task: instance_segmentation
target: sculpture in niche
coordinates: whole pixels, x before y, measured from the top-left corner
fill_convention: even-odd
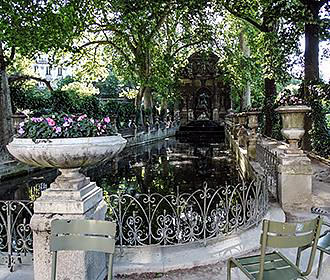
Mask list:
[[[199,115],[197,119],[209,119],[209,98],[208,94],[204,91],[202,91],[199,96],[198,98],[198,102],[196,108],[197,114]]]

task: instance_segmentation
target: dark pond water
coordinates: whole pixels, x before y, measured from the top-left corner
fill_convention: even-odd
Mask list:
[[[224,143],[215,144],[211,144],[204,146],[181,143],[171,138],[141,147],[125,149],[115,161],[107,163],[82,171],[110,194],[119,191],[133,195],[140,193],[156,192],[164,195],[179,192],[191,192],[202,187],[203,182],[207,182],[209,187],[214,187],[226,184],[234,185],[238,183],[239,177],[238,171],[233,161],[230,153]],[[40,195],[40,190],[47,188],[51,182],[53,182],[58,173],[54,170],[45,169],[26,176],[21,176],[0,182],[0,199],[5,200],[9,200],[34,199]]]

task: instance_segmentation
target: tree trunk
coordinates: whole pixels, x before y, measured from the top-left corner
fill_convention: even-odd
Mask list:
[[[143,126],[143,121],[141,104],[142,102],[143,93],[143,89],[141,86],[140,88],[135,99],[135,107],[136,111],[135,122],[137,126],[140,124]]]
[[[243,104],[242,106],[244,111],[251,107],[251,90],[250,81],[247,81],[244,90]],[[239,38],[240,46],[242,52],[244,56],[244,57],[249,58],[250,56],[250,49],[248,45],[248,43],[245,36],[243,30],[240,34]]]
[[[276,86],[275,79],[264,78],[266,79],[264,80],[265,86],[265,90],[264,109],[265,119],[264,134],[270,137],[272,136],[273,119],[274,113],[274,100],[276,96]]]
[[[319,35],[320,29],[318,23],[305,23],[305,48],[304,57],[305,63],[304,67],[305,79],[306,82],[315,81],[319,81]],[[318,16],[319,10],[318,6],[313,5],[309,5],[308,7],[313,15],[313,20],[318,22]]]
[[[153,124],[153,120],[152,111],[153,107],[152,92],[150,87],[145,87],[144,94],[143,93],[144,101],[144,108],[146,115],[145,114],[146,120],[149,124]]]
[[[160,115],[161,120],[164,121],[166,120],[167,111],[168,105],[167,100],[166,98],[162,98],[161,104]]]
[[[0,45],[0,152],[5,151],[5,147],[10,141],[13,135],[12,110],[9,85],[8,82],[8,77],[6,71],[6,63],[1,44]]]
[[[304,72],[305,76],[304,79],[306,84],[309,84],[311,82],[319,82],[319,47],[320,27],[318,23],[319,17],[319,11],[321,7],[318,1],[311,1],[307,6],[308,10],[312,13],[313,17],[313,23],[305,23],[305,41],[304,64]],[[311,136],[309,132],[313,124],[313,119],[306,117],[304,125],[305,133],[303,137],[302,143],[302,147],[304,150],[311,151],[312,148],[311,143]],[[305,87],[304,96],[305,99],[308,100],[308,92],[307,87]]]

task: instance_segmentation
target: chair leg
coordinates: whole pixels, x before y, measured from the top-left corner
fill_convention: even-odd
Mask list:
[[[231,260],[229,259],[227,263],[227,280],[231,280]]]
[[[108,278],[106,279],[111,280],[112,280],[113,268],[113,254],[109,254],[108,270]]]
[[[316,278],[318,278],[320,274],[322,266],[323,257],[323,253],[325,252],[321,251],[320,250],[319,263],[317,273],[317,274]]]
[[[302,249],[299,247],[297,251],[296,264],[297,267],[299,267],[300,260]]]

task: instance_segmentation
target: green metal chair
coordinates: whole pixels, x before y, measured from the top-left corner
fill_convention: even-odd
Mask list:
[[[53,220],[51,224],[51,229],[50,250],[53,252],[52,261],[51,280],[56,280],[57,258],[57,252],[64,250],[73,250],[92,251],[109,253],[108,274],[108,280],[112,280],[112,270],[113,256],[115,248],[115,242],[116,224],[108,221],[86,220]]]
[[[260,241],[261,247],[261,254],[253,256],[237,258],[229,258],[227,266],[227,279],[231,280],[231,269],[236,267],[240,269],[249,279],[268,280],[278,279],[282,280],[297,279],[306,279],[305,276],[309,275],[311,272],[316,251],[317,242],[319,238],[322,221],[323,220],[319,217],[309,221],[298,223],[286,223],[264,220]],[[292,248],[305,246],[312,243],[312,248],[307,268],[304,272],[299,269],[299,267],[294,264],[282,254],[278,251],[274,251],[270,253],[266,253],[266,247],[277,248]]]
[[[328,229],[329,230],[325,230],[320,236],[317,245],[317,249],[320,250],[319,262],[318,266],[317,275],[317,279],[319,276],[321,271],[323,258],[323,254],[325,253],[330,255],[330,229]],[[308,246],[300,247],[298,250],[296,264],[298,266],[300,262],[300,260],[301,252],[306,249],[310,247],[310,246],[306,245]],[[323,222],[323,225],[328,227],[330,228],[330,224],[325,222]]]

